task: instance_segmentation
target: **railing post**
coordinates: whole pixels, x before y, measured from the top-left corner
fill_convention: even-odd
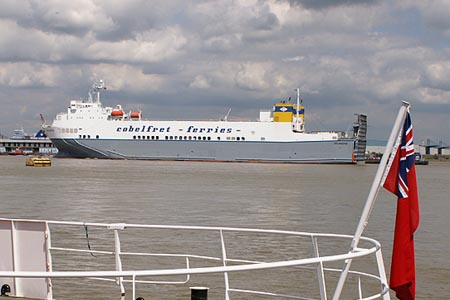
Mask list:
[[[11,223],[11,231],[12,251],[12,266],[14,271],[18,270],[17,269],[18,261],[17,262],[18,256],[18,250],[16,246],[15,246],[17,239],[15,226],[16,222],[12,220]],[[21,296],[20,292],[20,286],[16,277],[13,278],[14,292],[14,296]]]
[[[120,242],[118,231],[117,229],[114,230],[115,244],[115,255],[116,271],[122,272],[122,265],[120,255],[121,251],[121,247]],[[121,295],[121,296],[125,296],[125,289],[123,285],[123,277],[117,277],[116,279],[116,283],[120,285]]]
[[[136,299],[136,274],[133,274],[132,277],[132,290],[133,288],[132,295],[132,299]]]
[[[115,257],[116,271],[122,272],[122,266],[120,254],[121,254],[121,248],[118,230],[122,230],[126,228],[124,224],[111,224],[106,228],[113,230],[114,230],[115,245],[115,249],[114,253]],[[121,292],[121,296],[125,296],[125,289],[123,283],[123,277],[116,277],[116,283],[121,286],[120,287]]]
[[[50,228],[48,222],[45,222],[45,241],[46,261],[46,266],[47,272],[52,272],[53,268],[52,265],[52,257],[51,252],[50,250],[52,246],[51,243],[51,233]],[[47,298],[49,299],[53,299],[52,279],[51,278],[47,278]]]
[[[323,263],[321,260],[317,265],[317,271],[318,281],[320,292],[321,300],[327,300],[326,287],[324,274]],[[319,258],[320,256],[318,246],[317,237],[313,236],[312,239],[315,257]]]
[[[379,273],[383,286],[384,284],[387,288],[388,286],[387,279],[385,270],[384,263],[382,255],[381,249],[378,249],[377,253],[376,251],[376,257],[378,268]],[[387,293],[383,295],[383,300],[390,300],[390,296],[389,291]]]
[[[225,244],[224,241],[223,232],[224,231],[220,230],[221,243],[222,251],[222,259],[223,265],[225,268],[227,259]],[[229,300],[229,283],[228,276],[227,272],[224,272],[225,288],[225,300]]]

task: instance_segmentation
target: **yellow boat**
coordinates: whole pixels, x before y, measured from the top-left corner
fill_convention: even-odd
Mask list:
[[[51,161],[49,158],[39,157],[28,157],[26,161],[26,166],[45,167],[50,167],[51,165]]]

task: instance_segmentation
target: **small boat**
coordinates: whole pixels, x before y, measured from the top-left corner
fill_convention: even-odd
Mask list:
[[[20,155],[26,155],[25,151],[19,148],[18,148],[14,150],[13,150],[7,154],[15,156]]]
[[[420,153],[416,152],[415,155],[415,165],[428,165],[429,161],[425,160],[424,156]],[[381,160],[381,157],[368,157],[370,158],[366,158],[365,163],[368,164],[379,164]]]
[[[416,152],[415,155],[415,164],[418,165],[428,165],[429,161],[425,160],[424,156],[420,153]]]
[[[381,159],[380,157],[368,157],[370,158],[366,158],[365,163],[368,164],[379,164]]]
[[[51,165],[51,161],[49,158],[45,157],[28,157],[26,161],[26,166],[43,167],[50,167]]]

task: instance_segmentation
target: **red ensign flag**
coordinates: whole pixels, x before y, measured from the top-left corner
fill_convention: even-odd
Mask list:
[[[414,244],[414,233],[418,227],[419,223],[419,213],[418,196],[415,166],[415,155],[414,150],[412,125],[409,112],[407,114],[401,135],[401,139],[393,160],[389,163],[390,167],[383,186],[398,197],[392,258],[390,278],[390,288],[395,291],[398,299],[404,300],[415,299],[416,290]]]

